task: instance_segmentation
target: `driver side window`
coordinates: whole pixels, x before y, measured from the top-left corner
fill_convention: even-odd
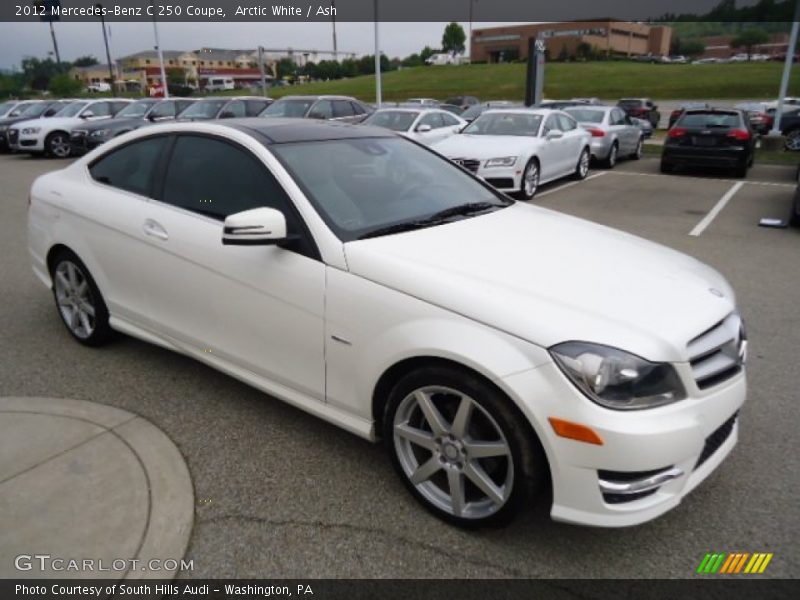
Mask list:
[[[550,115],[546,120],[542,130],[542,136],[546,136],[549,132],[555,130],[559,130],[559,126],[556,115]]]

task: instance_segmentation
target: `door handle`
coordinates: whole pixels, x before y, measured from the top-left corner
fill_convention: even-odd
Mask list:
[[[151,219],[147,219],[144,223],[142,228],[144,233],[149,236],[156,238],[160,240],[165,241],[169,239],[168,233],[160,224],[155,221]]]

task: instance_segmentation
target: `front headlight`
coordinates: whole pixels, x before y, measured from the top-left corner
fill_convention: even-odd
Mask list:
[[[108,136],[111,132],[111,130],[109,129],[102,129],[94,131],[90,134],[91,137],[96,138],[104,138]]]
[[[21,134],[26,135],[37,134],[41,131],[41,127],[32,127],[28,128],[25,128],[21,130]]]
[[[618,410],[633,410],[651,408],[668,404],[686,398],[686,393],[674,367],[666,363],[654,363],[619,349],[598,344],[572,341],[553,346],[549,350],[556,363],[573,383],[591,400],[605,407]]]
[[[488,168],[493,167],[513,167],[517,160],[517,156],[510,156],[508,157],[504,157],[494,158],[487,160],[486,165],[484,165]]]

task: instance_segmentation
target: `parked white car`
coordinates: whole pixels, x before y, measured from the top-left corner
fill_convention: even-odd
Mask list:
[[[9,144],[12,150],[34,154],[44,154],[51,157],[66,158],[71,154],[70,134],[73,129],[87,122],[110,118],[132,101],[128,99],[103,99],[97,100],[76,101],[68,104],[55,115],[49,118],[42,118],[19,122],[9,128]]]
[[[438,109],[396,108],[380,109],[368,117],[362,124],[390,129],[418,142],[429,145],[439,142],[457,133],[467,125],[466,121],[447,111]]]
[[[434,145],[434,149],[485,180],[498,189],[510,193],[516,193],[523,199],[532,199],[541,184],[571,175],[579,179],[585,178],[589,168],[591,135],[577,125],[576,121],[564,112],[555,110],[522,108],[485,111],[460,133]]]
[[[721,275],[693,258],[625,233],[511,199],[429,149],[387,131],[311,120],[233,120],[161,124],[115,138],[65,169],[42,175],[32,185],[28,215],[29,250],[36,276],[53,291],[56,309],[70,334],[82,344],[99,345],[117,330],[187,355],[369,440],[383,439],[394,466],[412,494],[435,515],[465,526],[507,521],[551,481],[553,519],[598,526],[627,526],[650,520],[673,508],[722,463],[737,442],[738,412],[745,399],[745,337],[732,289]],[[141,385],[158,394],[157,380]]]
[[[627,158],[640,159],[643,153],[644,136],[642,130],[621,108],[614,106],[588,106],[580,106],[566,107],[563,111],[578,121],[578,125],[590,133],[591,137],[591,152],[592,158],[602,162],[605,167],[614,168],[619,158]]]

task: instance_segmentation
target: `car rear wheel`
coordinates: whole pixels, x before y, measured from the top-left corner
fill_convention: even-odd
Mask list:
[[[535,195],[539,185],[540,175],[539,162],[535,159],[531,159],[527,164],[523,172],[521,183],[520,198],[524,200],[531,200]]]
[[[618,152],[618,146],[617,141],[613,142],[608,155],[603,162],[603,166],[607,168],[614,168],[617,162]]]
[[[585,179],[587,175],[589,170],[590,162],[591,157],[588,148],[584,148],[579,157],[577,165],[573,175],[573,178],[577,180],[581,180]]]
[[[59,158],[68,158],[71,152],[71,146],[69,136],[63,132],[53,132],[46,138],[45,147],[46,154],[52,157]]]
[[[793,151],[800,151],[800,129],[796,129],[791,131],[786,134],[785,142],[785,146],[786,150]]]
[[[97,286],[86,267],[74,253],[63,249],[53,260],[51,273],[54,297],[59,315],[70,334],[80,343],[90,346],[97,346],[108,340],[112,335],[107,307]]]
[[[673,172],[674,168],[674,167],[671,163],[667,162],[662,159],[661,163],[660,164],[660,169],[661,173],[663,173],[668,174]]]
[[[504,524],[521,509],[538,489],[547,468],[541,447],[522,416],[501,392],[474,374],[449,367],[432,366],[420,369],[405,376],[395,385],[390,394],[383,425],[385,442],[395,468],[416,499],[438,517],[462,527]]]
[[[636,149],[630,158],[635,159],[633,160],[638,160],[642,157],[643,153],[643,146],[644,142],[643,137],[640,137],[637,143]]]

